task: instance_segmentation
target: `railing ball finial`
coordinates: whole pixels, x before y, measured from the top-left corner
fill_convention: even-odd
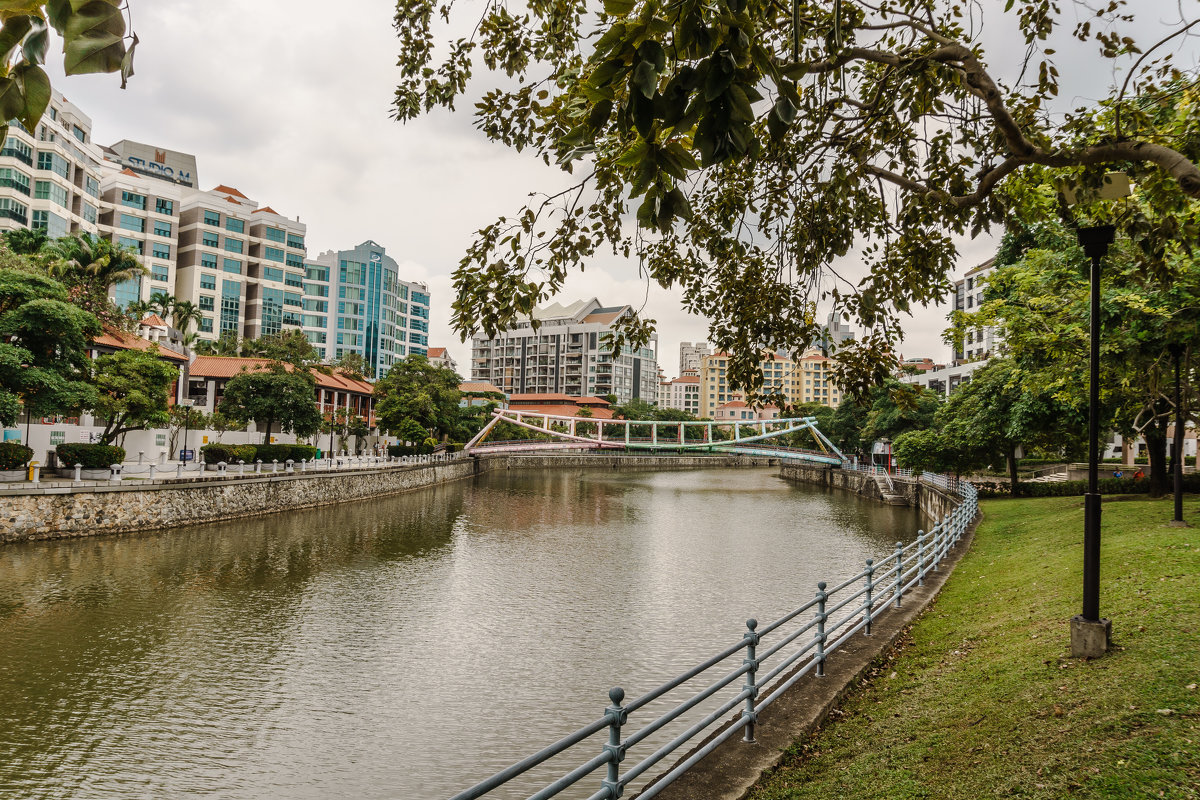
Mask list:
[[[753,618],[749,618],[746,622],[746,626],[750,631],[754,631],[757,627],[758,623],[757,619]]]
[[[625,693],[622,687],[612,687],[608,694],[611,702],[615,705],[620,705],[625,697]]]
[[[828,584],[824,581],[822,581],[818,583],[818,589],[823,592],[826,588]]]

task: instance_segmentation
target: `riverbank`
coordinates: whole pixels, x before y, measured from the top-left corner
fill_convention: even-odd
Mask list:
[[[225,478],[130,480],[104,485],[60,485],[35,489],[27,487],[0,491],[0,543],[161,530],[198,523],[236,519],[386,496],[451,482],[498,469],[590,468],[615,470],[686,469],[709,467],[768,466],[778,460],[731,455],[657,456],[622,454],[505,455],[461,456],[431,463],[389,464],[321,473],[276,473],[246,476],[229,474]]]
[[[908,632],[903,650],[878,664],[820,731],[790,747],[781,766],[764,777],[749,795],[750,800],[906,797],[973,798],[996,795],[1035,798],[1200,797],[1200,607],[1200,528],[1170,529],[1171,499],[1124,498],[1104,503],[1101,593],[1102,612],[1113,619],[1114,650],[1105,658],[1087,662],[1070,659],[1067,622],[1080,605],[1082,513],[1078,497],[986,501],[974,543],[932,607]],[[1184,519],[1200,526],[1200,498],[1188,497]]]

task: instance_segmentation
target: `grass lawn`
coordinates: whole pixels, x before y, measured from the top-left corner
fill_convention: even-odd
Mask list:
[[[793,798],[978,798],[983,797],[1200,798],[1200,517],[1200,497],[1185,497],[1185,519],[1196,528],[1170,528],[1173,502],[1130,495],[1103,502],[1100,614],[1113,620],[1113,652],[1101,659],[1087,662],[1070,659],[1068,619],[1080,610],[1083,524],[1082,497],[986,501],[974,544],[927,613],[914,625],[900,654],[881,664],[814,736],[793,746],[778,769],[764,777],[749,795],[750,800]]]

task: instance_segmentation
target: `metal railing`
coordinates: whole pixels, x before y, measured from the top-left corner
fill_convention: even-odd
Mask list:
[[[577,766],[528,796],[528,800],[547,800],[604,767],[604,776],[587,800],[614,800],[671,754],[690,748],[702,736],[708,737],[698,749],[644,788],[639,799],[653,797],[726,740],[741,732],[745,742],[753,742],[760,714],[807,674],[823,675],[828,656],[857,633],[870,634],[873,621],[890,606],[900,608],[905,593],[922,584],[964,534],[977,514],[977,493],[969,483],[927,474],[920,479],[959,494],[959,504],[928,532],[919,531],[915,541],[906,546],[897,541],[895,551],[878,560],[868,559],[863,570],[830,588],[826,582],[819,582],[813,599],[763,627],[751,618],[740,640],[675,678],[630,701],[619,686],[609,692],[610,703],[599,718],[455,796],[450,800],[476,800],[550,760],[571,751],[605,730],[608,742]],[[630,732],[634,715],[652,705],[669,708],[654,718],[638,721],[638,727]],[[651,737],[695,709],[699,719],[680,722],[651,743]],[[638,760],[622,770],[622,764],[636,752]],[[679,699],[675,691],[690,693]]]

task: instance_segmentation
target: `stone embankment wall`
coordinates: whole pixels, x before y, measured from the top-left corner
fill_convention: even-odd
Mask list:
[[[587,467],[620,470],[653,469],[689,469],[703,467],[767,465],[778,461],[737,456],[539,455],[490,455],[445,462],[317,474],[282,474],[197,481],[128,481],[118,485],[66,486],[38,489],[10,489],[0,493],[0,543],[161,529],[266,514],[389,495],[456,480],[495,469]]]
[[[833,468],[829,466],[807,465],[788,463],[781,467],[781,476],[791,480],[846,490],[874,500],[883,501],[883,497],[875,478],[868,473]],[[930,520],[940,520],[961,502],[957,496],[938,487],[910,479],[893,477],[893,484],[896,493],[905,497],[911,507],[916,507]]]

